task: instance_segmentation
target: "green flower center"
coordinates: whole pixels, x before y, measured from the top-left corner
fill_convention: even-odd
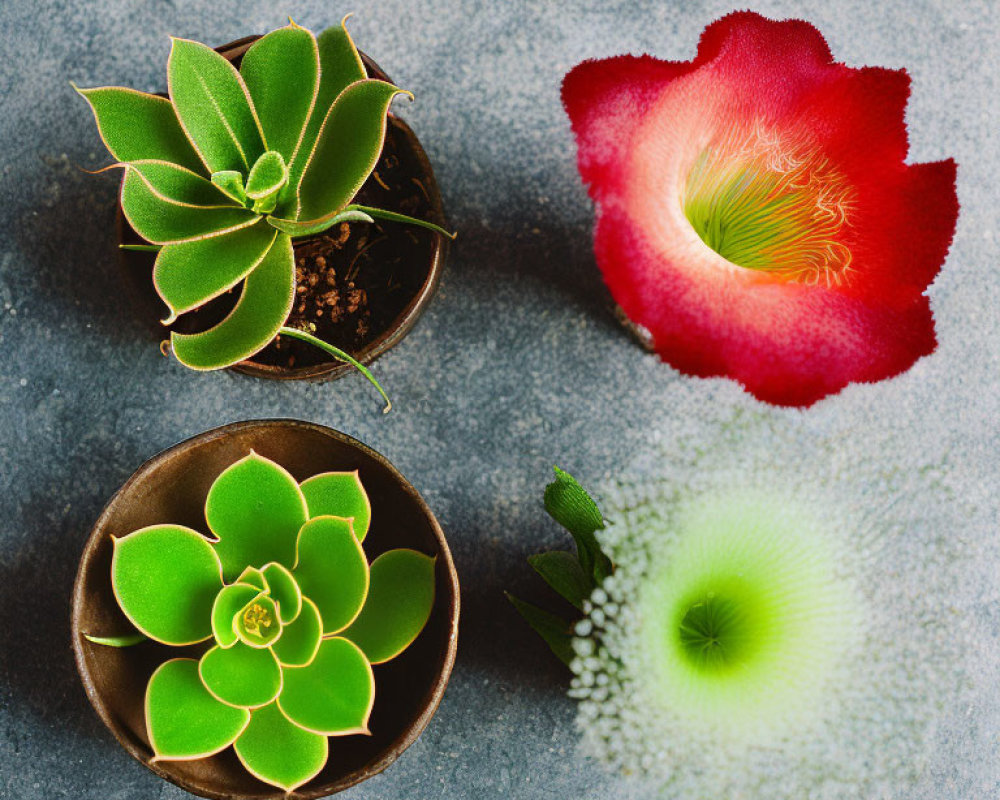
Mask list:
[[[247,632],[257,637],[266,638],[272,626],[276,625],[276,621],[270,611],[259,603],[254,602],[246,608],[243,612],[242,618],[243,626]]]
[[[759,630],[752,605],[731,594],[723,595],[708,590],[687,603],[676,632],[684,657],[699,670],[718,672],[743,663],[751,656],[757,642],[755,637]]]
[[[840,283],[851,266],[852,255],[843,240],[842,229],[848,225],[854,194],[844,178],[820,153],[797,151],[774,141],[764,141],[756,134],[738,147],[728,143],[709,147],[700,154],[687,178],[683,199],[685,215],[705,245],[736,266],[777,274],[802,283]]]

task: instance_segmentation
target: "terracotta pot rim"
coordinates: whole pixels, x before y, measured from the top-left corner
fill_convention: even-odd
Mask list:
[[[194,794],[214,800],[234,800],[235,794],[218,792],[195,785],[165,769],[173,762],[150,762],[148,754],[127,736],[121,723],[112,716],[91,676],[83,648],[82,617],[85,601],[85,581],[99,538],[116,511],[116,504],[154,469],[177,453],[245,430],[257,428],[289,428],[312,431],[339,442],[371,458],[385,470],[425,516],[439,548],[439,562],[443,565],[449,596],[446,602],[448,637],[446,650],[421,711],[411,724],[400,733],[377,759],[325,786],[309,788],[309,783],[300,789],[287,794],[267,784],[258,797],[319,798],[345,790],[381,772],[394,762],[421,734],[436,712],[444,695],[456,659],[460,608],[460,587],[450,548],[438,521],[419,493],[385,456],[356,439],[333,428],[292,418],[264,418],[235,422],[210,429],[164,449],[144,462],[122,485],[107,502],[87,536],[74,581],[70,625],[75,664],[89,701],[98,715],[123,748],[138,761],[162,778]]]
[[[434,233],[427,276],[420,289],[395,319],[363,348],[352,354],[362,364],[368,365],[397,344],[408,334],[428,306],[438,287],[449,247],[450,241],[440,234]],[[352,365],[337,361],[328,361],[309,366],[289,367],[258,363],[249,359],[227,368],[230,371],[255,377],[286,381],[324,381],[338,378],[356,371]],[[431,163],[417,136],[406,122],[389,112],[389,123],[407,143],[427,180],[426,190],[431,204],[431,221],[447,228],[442,198]],[[249,35],[215,48],[216,51],[230,59],[242,55],[260,35]],[[366,68],[375,77],[391,83],[390,78],[372,58],[359,51]],[[121,207],[121,189],[120,185],[116,214],[116,233],[119,243],[123,241],[125,222]],[[133,266],[128,263],[129,255],[128,251],[119,251],[119,262],[126,275]]]

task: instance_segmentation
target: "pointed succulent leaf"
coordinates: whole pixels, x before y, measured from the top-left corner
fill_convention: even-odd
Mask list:
[[[364,606],[358,618],[341,635],[358,645],[372,664],[383,663],[399,655],[415,640],[429,619],[435,597],[435,559],[410,549],[395,549],[382,554],[371,565],[370,589]]]
[[[199,174],[184,167],[161,160],[141,160],[128,163],[125,168],[138,172],[152,192],[172,204],[213,208],[217,206],[233,207],[233,202],[215,183]]]
[[[279,709],[277,703],[272,703],[251,713],[250,723],[234,745],[236,753],[242,764],[252,775],[260,780],[290,792],[313,778],[321,771],[327,760],[329,743],[327,737],[307,731],[291,722]]]
[[[294,298],[295,279],[293,250],[290,237],[279,233],[263,260],[245,279],[240,299],[230,314],[216,326],[203,332],[194,334],[171,333],[171,349],[180,362],[194,370],[213,370],[228,367],[250,357],[261,350],[275,338],[291,311]]]
[[[320,130],[314,149],[304,170],[298,192],[299,206],[295,219],[320,221],[338,213],[351,201],[375,167],[382,149],[387,123],[386,116],[392,99],[404,91],[386,82],[367,79],[356,82],[345,89],[332,105]]]
[[[217,236],[251,225],[260,218],[249,210],[228,204],[224,205],[201,206],[172,199],[155,191],[138,170],[129,168],[126,173],[121,192],[121,205],[124,216],[139,235],[155,244],[164,245]],[[228,203],[228,199],[218,192],[218,196]]]
[[[371,223],[375,220],[368,214],[348,206],[340,213],[319,222],[309,221],[302,222],[271,216],[267,216],[267,222],[273,227],[292,236],[297,237],[311,236],[324,231],[336,225],[346,222],[360,222]]]
[[[268,588],[266,581],[261,570],[251,566],[248,566],[242,571],[237,579],[237,582],[244,583],[254,586],[261,592],[267,592]]]
[[[368,722],[374,700],[374,678],[371,666],[359,648],[347,639],[334,637],[324,639],[312,663],[303,667],[288,667],[284,669],[284,684],[277,702],[283,713],[296,724],[305,729],[324,735],[344,735],[368,732]]]
[[[217,644],[223,648],[229,648],[236,644],[238,639],[235,628],[236,615],[260,594],[260,589],[246,583],[237,582],[226,586],[216,595],[211,612],[211,621],[213,634]]]
[[[296,480],[280,465],[251,451],[249,455],[236,462],[223,471],[210,487],[206,501],[205,514],[209,527],[218,540],[215,546],[227,578],[240,574],[246,564],[263,564],[274,561],[290,566],[294,564],[298,532],[306,520],[307,507]]]
[[[457,239],[457,233],[448,230],[430,221],[387,210],[361,205],[352,204],[345,209],[362,214],[370,218],[373,223],[375,218],[393,222],[421,227],[439,234],[451,240]]]
[[[173,39],[167,68],[169,93],[181,125],[210,173],[225,170],[248,172],[261,153],[267,149],[255,111],[243,80],[231,63],[218,53],[203,44],[183,39]]]
[[[156,291],[170,310],[170,315],[164,322],[169,325],[178,315],[197,308],[234,287],[259,265],[273,245],[277,232],[261,220],[256,224],[223,235],[165,246],[159,252],[153,269],[153,280]]]
[[[140,632],[157,641],[177,646],[199,642],[212,636],[211,611],[214,598],[223,586],[221,565],[212,545],[196,531],[177,525],[156,525],[141,529],[119,539],[113,539],[114,548],[111,571],[113,591],[124,613]]]
[[[592,575],[585,573],[577,557],[572,553],[565,551],[550,551],[528,557],[528,562],[543,579],[557,592],[576,607],[582,610],[583,602],[597,586]]]
[[[344,89],[351,84],[366,78],[367,74],[359,54],[345,26],[346,19],[338,26],[330,27],[318,35],[317,42],[320,64],[320,77],[315,100],[296,155],[290,164],[290,177],[287,192],[289,198],[294,199],[303,171],[316,142],[321,127],[331,106]],[[295,204],[291,203],[291,211],[295,212]]]
[[[331,516],[314,517],[303,526],[298,536],[296,564],[293,573],[304,595],[314,601],[321,614],[324,635],[336,633],[352,623],[363,606],[369,587],[369,568],[361,546],[354,534],[349,520]]]
[[[574,652],[572,646],[571,623],[564,619],[534,605],[521,600],[507,593],[507,597],[518,612],[532,628],[546,643],[556,657],[568,666],[574,658]]]
[[[576,542],[579,560],[585,572],[599,581],[611,574],[613,569],[610,559],[603,553],[595,536],[596,531],[604,528],[604,519],[597,505],[574,477],[555,466],[556,480],[546,487],[544,495],[545,509],[556,521],[570,532]]]
[[[246,185],[246,192],[248,197],[255,200],[260,200],[276,192],[287,182],[288,174],[284,158],[278,151],[269,150],[261,155],[253,166],[249,174]]]
[[[147,686],[145,701],[145,716],[148,736],[156,760],[186,760],[206,757],[224,749],[234,742],[246,728],[250,720],[250,711],[224,704],[212,696],[199,677],[198,662],[193,659],[180,658],[166,661],[153,674]]]
[[[179,123],[173,105],[165,98],[122,87],[99,87],[90,89],[77,90],[89,103],[94,114],[102,140],[113,157],[119,162],[155,159],[174,163],[197,172],[204,172],[204,167]]]
[[[268,594],[260,594],[236,614],[234,625],[237,636],[242,643],[252,648],[267,648],[277,640],[281,633],[281,625],[277,610],[277,606],[273,599]]]
[[[256,41],[243,56],[240,71],[248,90],[269,147],[282,155],[287,163],[292,163],[314,104],[319,81],[319,54],[316,40],[308,30],[293,24],[269,33]]]
[[[282,670],[270,648],[254,648],[238,642],[233,648],[226,649],[216,646],[207,651],[199,662],[199,674],[205,686],[215,698],[228,705],[245,708],[261,707],[273,701],[282,689]]]
[[[309,598],[303,596],[301,611],[294,621],[283,627],[280,638],[274,642],[271,648],[281,664],[287,666],[305,666],[312,662],[319,648],[322,635],[322,622],[318,608]]]
[[[222,170],[216,172],[211,175],[211,182],[232,200],[241,205],[246,205],[248,199],[245,190],[243,176],[240,172],[233,170]]]
[[[309,517],[332,516],[351,519],[353,531],[359,542],[363,542],[368,532],[371,516],[371,506],[369,498],[362,484],[357,470],[347,472],[331,472],[315,475],[303,482],[300,487],[307,503]]]
[[[296,619],[302,607],[302,596],[300,588],[289,570],[279,563],[273,562],[263,567],[262,572],[267,584],[269,596],[276,602],[281,623],[286,625]]]

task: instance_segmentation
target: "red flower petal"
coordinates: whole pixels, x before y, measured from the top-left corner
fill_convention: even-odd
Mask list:
[[[781,405],[808,405],[852,382],[879,380],[902,372],[935,347],[932,315],[924,292],[947,254],[958,213],[954,162],[908,166],[904,113],[910,85],[906,72],[875,68],[853,69],[834,63],[822,35],[805,21],[774,22],[747,11],[723,18],[706,29],[693,62],[664,62],[645,56],[585,62],[566,75],[562,96],[577,139],[579,169],[597,206],[595,253],[611,292],[628,317],[648,329],[662,358],[689,375],[734,377],[758,398]]]

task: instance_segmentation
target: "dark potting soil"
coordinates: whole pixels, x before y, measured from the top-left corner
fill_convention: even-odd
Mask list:
[[[417,226],[377,220],[373,223],[344,223],[314,237],[295,241],[296,283],[294,306],[286,325],[305,331],[353,355],[387,331],[420,292],[432,267],[432,255],[437,234]],[[376,168],[353,202],[439,222],[435,215],[426,176],[421,163],[402,130],[390,119],[383,150]],[[287,368],[313,366],[335,360],[313,345],[281,335],[249,362]],[[239,286],[203,308],[183,316],[175,325],[177,331],[190,332],[207,329],[222,319],[234,305],[240,292]]]

